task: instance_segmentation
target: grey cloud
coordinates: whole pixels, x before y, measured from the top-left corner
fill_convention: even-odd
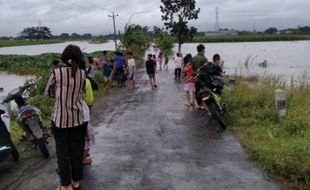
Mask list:
[[[87,32],[96,34],[105,33],[109,33],[113,32],[112,21],[107,15],[114,11],[119,15],[116,20],[118,30],[122,30],[131,15],[141,11],[143,12],[131,18],[131,23],[146,25],[151,26],[155,25],[162,26],[161,15],[159,8],[160,0],[130,0],[116,0],[112,1],[102,0],[21,0],[17,1],[5,0],[0,0],[0,24],[1,26],[0,35],[15,35],[21,31],[24,27],[38,24],[39,20],[45,25],[50,26],[54,34],[58,34],[64,32],[74,32],[83,33]],[[201,8],[199,19],[190,24],[197,26],[199,30],[213,30],[215,21],[215,7],[219,6],[220,14],[220,27],[224,27],[240,29],[251,29],[254,22],[261,31],[269,26],[283,27],[295,27],[298,25],[310,25],[310,14],[309,10],[310,4],[310,0],[300,0],[296,1],[290,0],[271,0],[267,1],[255,0],[197,0],[197,7]]]

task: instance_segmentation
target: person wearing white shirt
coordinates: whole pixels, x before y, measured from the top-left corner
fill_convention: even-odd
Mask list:
[[[131,90],[136,89],[135,82],[135,75],[136,71],[135,58],[134,60],[132,52],[127,52],[128,66],[128,74],[130,82],[130,85],[129,89]]]
[[[176,52],[176,58],[175,56],[174,63],[176,68],[175,69],[175,79],[179,81],[180,81],[181,77],[181,72],[183,64],[183,61],[182,54],[178,52],[177,54]]]

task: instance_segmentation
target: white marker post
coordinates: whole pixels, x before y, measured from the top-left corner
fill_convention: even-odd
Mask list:
[[[286,114],[286,102],[285,91],[281,89],[277,89],[276,91],[275,89],[275,96],[276,106],[278,111],[278,115],[280,119],[281,118],[285,116]]]
[[[235,77],[234,76],[230,76],[229,79],[229,90],[231,93],[234,92],[235,88]]]

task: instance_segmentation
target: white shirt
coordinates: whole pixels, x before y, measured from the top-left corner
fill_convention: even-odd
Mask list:
[[[183,58],[181,57],[175,57],[174,61],[176,68],[182,68],[183,62]]]
[[[135,62],[136,61],[132,58],[128,60],[128,71],[130,75],[134,74],[136,71]]]

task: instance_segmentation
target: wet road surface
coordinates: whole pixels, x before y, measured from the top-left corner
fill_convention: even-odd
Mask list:
[[[183,88],[184,84],[174,83],[172,72],[161,71],[157,76],[159,89],[151,90],[147,77],[141,70],[136,78],[139,88],[135,91],[129,91],[125,89],[114,88],[106,95],[101,98],[95,103],[92,123],[96,128],[96,145],[92,148],[91,153],[93,160],[93,165],[85,167],[85,178],[82,183],[83,190],[200,190],[277,190],[282,189],[270,180],[249,161],[241,146],[229,131],[222,131],[214,121],[210,121],[206,115],[193,109],[187,110],[184,105]],[[55,190],[59,182],[55,171],[56,167],[55,152],[52,142],[49,148],[53,154],[49,160],[43,160],[38,152],[32,159],[27,159],[17,163],[10,161],[0,164],[0,189],[12,190],[19,189],[31,189],[35,190],[44,189]],[[22,159],[28,157],[23,154]]]

